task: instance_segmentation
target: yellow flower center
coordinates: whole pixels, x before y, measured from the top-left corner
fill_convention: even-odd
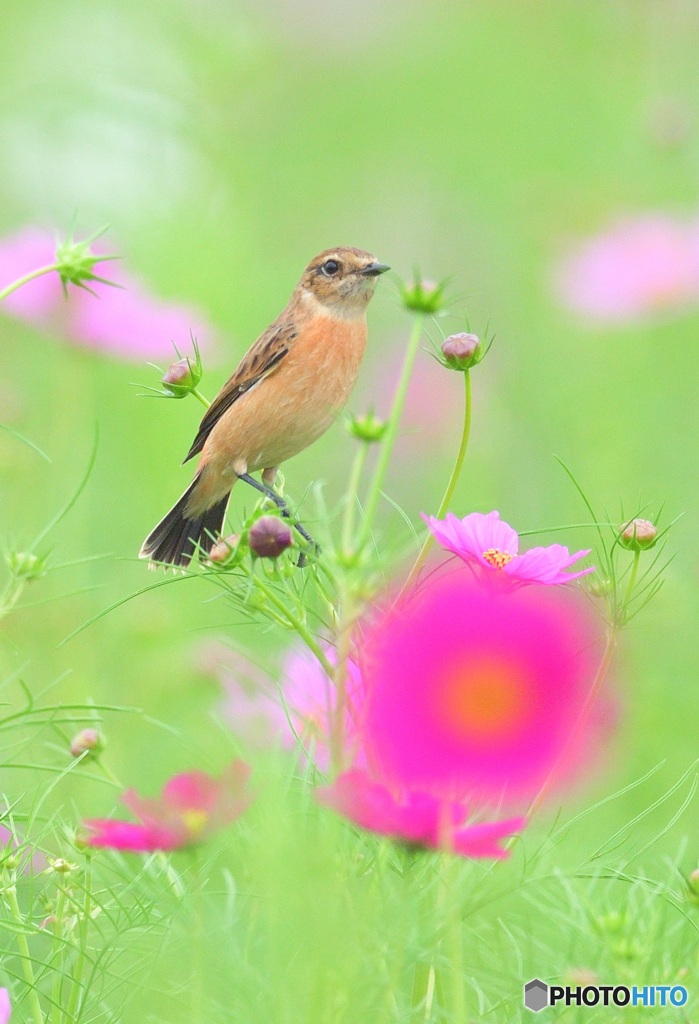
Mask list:
[[[206,812],[199,810],[192,809],[182,812],[182,818],[189,834],[193,838],[200,836],[204,829],[208,821],[208,816]]]
[[[502,662],[495,658],[485,657],[455,666],[446,676],[440,710],[446,723],[458,734],[475,740],[496,739],[504,738],[515,730],[526,707],[526,682],[516,667]]]
[[[505,551],[503,552],[496,548],[490,548],[483,552],[482,556],[486,562],[495,568],[501,570],[511,561],[514,556]]]

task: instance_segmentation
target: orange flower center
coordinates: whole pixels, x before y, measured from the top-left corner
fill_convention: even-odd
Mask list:
[[[190,809],[183,812],[181,816],[189,834],[192,838],[196,838],[201,835],[208,821],[208,816],[206,812],[194,809]]]
[[[501,570],[511,561],[514,556],[505,551],[503,552],[496,548],[490,548],[483,552],[482,556],[486,562],[495,568]]]
[[[516,667],[492,658],[486,657],[459,665],[447,673],[442,694],[441,712],[444,720],[456,733],[478,740],[505,738],[516,729],[526,705],[526,685],[523,677]]]

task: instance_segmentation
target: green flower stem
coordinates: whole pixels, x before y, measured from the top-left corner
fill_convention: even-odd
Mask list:
[[[208,409],[211,404],[201,393],[197,388],[191,388],[191,394],[202,404]]]
[[[36,278],[58,270],[60,265],[54,262],[53,264],[42,267],[30,272],[12,283],[0,291],[0,301],[3,300],[13,292],[32,280]]]
[[[424,323],[424,314],[416,314],[414,326],[409,340],[401,375],[394,399],[379,457],[366,499],[363,525],[357,547],[361,551],[368,542],[376,513],[381,490],[397,435],[398,427],[403,409]]]
[[[343,521],[341,549],[344,556],[349,558],[353,554],[352,545],[358,490],[361,477],[368,453],[369,443],[362,441],[353,461],[348,487],[345,498],[345,504]]]
[[[22,968],[25,982],[27,986],[34,1024],[45,1024],[45,1019],[41,1007],[34,974],[31,955],[25,931],[26,923],[23,918],[18,904],[16,892],[16,885],[13,880],[12,884],[4,891],[4,897],[12,919],[17,926],[17,942],[22,963]]]
[[[297,632],[317,659],[329,677],[333,678],[333,667],[325,655],[321,647],[303,621],[293,614],[290,610],[278,596],[257,577],[254,583],[270,602],[278,609],[286,623]]]
[[[82,980],[87,953],[87,945],[92,906],[92,899],[91,888],[92,884],[91,859],[91,854],[86,851],[85,856],[84,881],[84,897],[82,910],[79,916],[78,932],[79,944],[78,953],[73,974],[73,983],[67,1015],[67,1021],[75,1021],[81,998]]]
[[[202,1024],[205,998],[202,956],[202,952],[204,940],[204,890],[203,869],[199,856],[198,850],[195,844],[191,849],[193,884],[193,902],[194,924],[192,970],[193,977],[190,992],[190,1021],[194,1024]]]
[[[334,775],[338,774],[344,769],[345,751],[345,727],[347,700],[348,663],[351,645],[351,634],[358,612],[355,604],[349,592],[343,590],[340,597],[340,627],[338,631],[336,650],[336,664],[331,676],[335,686],[335,706],[330,723],[330,743],[331,761]]]
[[[51,1020],[52,1024],[60,1024],[62,1017],[62,993],[64,974],[64,955],[65,945],[62,936],[66,897],[65,890],[59,885],[54,915],[53,932],[54,937],[52,961],[52,993]]]
[[[459,914],[459,901],[454,897],[462,865],[451,853],[440,853],[440,873],[444,897],[444,911],[446,915],[445,928],[445,939],[448,950],[449,972],[452,1019],[456,1021],[467,1021],[464,985],[462,924]]]
[[[634,551],[634,558],[627,587],[622,605],[617,614],[621,616],[622,623],[627,621],[628,613],[628,609],[637,577],[638,569],[640,561],[641,549]]]
[[[463,374],[465,382],[465,401],[464,420],[460,445],[448,484],[437,513],[437,518],[442,519],[448,510],[462,469],[470,435],[472,412],[472,402],[470,372],[467,368]],[[427,536],[421,548],[415,563],[402,589],[401,594],[411,587],[416,580],[434,542],[434,536],[429,530]]]
[[[579,741],[581,729],[588,717],[593,704],[607,675],[617,645],[619,629],[615,624],[608,628],[604,652],[598,668],[585,700],[576,720],[564,749],[546,778],[539,791],[530,805],[526,814],[529,819],[539,808],[555,779],[563,759],[573,746]]]

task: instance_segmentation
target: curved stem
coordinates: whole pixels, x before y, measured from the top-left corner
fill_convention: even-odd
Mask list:
[[[395,395],[379,457],[366,499],[364,520],[358,544],[358,550],[362,549],[367,542],[371,533],[372,524],[376,513],[381,490],[397,435],[398,427],[403,409],[424,323],[424,314],[417,314],[408,345],[398,386]]]
[[[460,445],[451,475],[437,513],[437,518],[441,519],[448,511],[462,468],[470,435],[472,412],[472,404],[470,371],[466,369],[464,373],[465,385],[465,401],[464,420]],[[423,566],[434,541],[434,535],[429,531],[421,548],[415,563],[402,589],[401,594],[411,587]]]
[[[13,292],[25,284],[38,277],[58,270],[58,264],[54,263],[53,264],[42,267],[30,272],[12,283],[0,291],[0,301],[3,300]]]
[[[202,404],[208,409],[210,407],[211,403],[203,396],[199,390],[196,387],[191,389],[191,394]]]

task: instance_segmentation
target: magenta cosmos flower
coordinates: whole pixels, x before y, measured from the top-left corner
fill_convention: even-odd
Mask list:
[[[250,767],[241,761],[234,761],[218,779],[198,771],[178,775],[167,782],[159,799],[143,799],[132,789],[122,796],[122,801],[139,821],[135,823],[106,819],[94,819],[84,822],[92,834],[89,839],[89,845],[134,852],[169,851],[195,844],[212,832],[239,817],[248,806],[252,798],[248,788]]]
[[[563,302],[574,311],[601,324],[630,323],[655,315],[679,312],[684,308],[699,305],[699,218],[682,219],[661,213],[650,213],[634,219],[623,220],[609,230],[582,243],[563,264],[558,275],[558,292]]]
[[[34,279],[10,294],[0,307],[3,312],[43,329],[54,331],[77,345],[98,350],[105,354],[131,360],[170,358],[173,353],[173,341],[180,350],[189,346],[191,333],[197,338],[200,348],[206,348],[211,338],[211,330],[200,311],[183,305],[155,298],[140,282],[125,271],[120,259],[96,264],[95,273],[119,285],[115,288],[95,280],[86,282],[92,292],[69,285],[66,300],[58,274],[54,272]],[[55,242],[49,234],[39,229],[29,227],[0,241],[0,289],[39,267],[51,265],[55,259]],[[97,243],[91,250],[104,256]]]
[[[461,519],[448,512],[445,520],[439,520],[433,516],[422,516],[435,537],[443,547],[457,555],[468,564],[476,565],[488,570],[496,570],[521,583],[563,584],[594,571],[593,566],[574,573],[564,571],[580,559],[590,554],[590,549],[579,551],[571,555],[567,547],[557,544],[529,549],[522,555],[518,555],[519,539],[517,532],[508,524],[500,520],[497,510],[488,514],[472,513]]]
[[[595,637],[581,605],[569,594],[534,588],[507,589],[484,586],[463,573],[439,576],[366,628],[363,676],[367,695],[362,740],[368,764],[387,785],[428,791],[445,799],[497,802],[532,798],[568,752],[573,732],[578,753],[584,747],[580,724],[581,712],[594,675],[593,651]]]
[[[501,841],[521,831],[526,826],[526,819],[520,816],[494,822],[465,824],[468,812],[464,805],[454,802],[444,802],[429,793],[407,790],[398,799],[388,788],[361,771],[353,770],[338,777],[332,786],[316,791],[317,799],[364,829],[401,841],[427,848],[444,849],[472,858],[505,859],[510,853],[498,845]]]
[[[11,1018],[11,1004],[9,992],[6,988],[0,988],[0,1024],[8,1024]]]

